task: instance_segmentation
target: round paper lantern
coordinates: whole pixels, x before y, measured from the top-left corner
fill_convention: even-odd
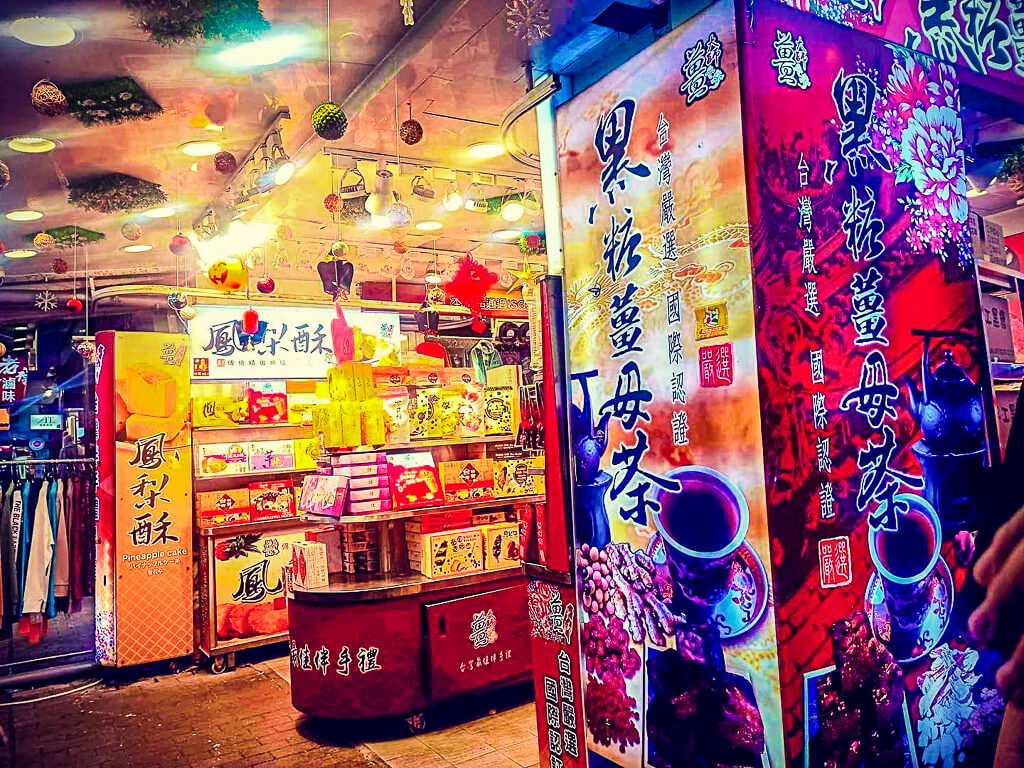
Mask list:
[[[138,224],[132,223],[127,223],[122,226],[120,232],[124,238],[130,241],[137,241],[141,239],[143,232],[142,228]]]
[[[0,357],[2,357],[6,354],[7,350],[7,349],[6,345],[1,342],[0,343]]]
[[[260,293],[269,294],[275,290],[276,286],[274,279],[269,276],[263,276],[256,284],[257,289]]]
[[[229,107],[225,100],[218,98],[214,98],[208,103],[204,110],[204,114],[209,122],[218,125],[224,125],[227,121],[229,117]]]
[[[33,239],[33,243],[36,248],[42,251],[47,251],[53,248],[56,242],[54,237],[48,233],[42,232],[36,235]]]
[[[84,306],[82,301],[75,296],[67,301],[66,305],[67,309],[74,313],[78,313],[82,311]]]
[[[76,352],[87,362],[94,362],[96,349],[95,345],[92,341],[84,340],[75,348]]]
[[[399,135],[403,142],[409,145],[414,145],[422,139],[424,134],[424,130],[422,124],[418,121],[410,117],[400,125],[399,131]]]
[[[311,119],[313,129],[317,136],[328,141],[334,141],[342,138],[348,128],[348,120],[343,110],[336,104],[332,102],[323,102],[313,111]]]
[[[244,311],[242,315],[242,329],[243,333],[251,335],[256,333],[259,328],[259,318],[258,314],[255,310],[250,308]]]
[[[168,294],[167,302],[170,308],[179,311],[188,305],[187,298],[184,293],[176,292]]]
[[[396,202],[389,206],[387,210],[387,216],[390,223],[394,228],[398,229],[407,227],[411,222],[412,212],[409,206],[400,202]]]
[[[34,109],[39,113],[48,117],[55,117],[64,113],[67,107],[67,99],[61,90],[49,80],[43,79],[36,83],[31,90],[31,102]]]
[[[235,172],[237,168],[237,161],[233,154],[227,151],[221,151],[214,156],[214,166],[216,171],[223,175],[229,175]]]
[[[6,188],[9,184],[11,180],[11,176],[9,168],[3,161],[0,161],[0,191]]]
[[[51,263],[51,268],[52,272],[59,275],[64,274],[68,271],[68,264],[64,259],[56,258]]]
[[[280,240],[290,240],[293,236],[293,231],[287,224],[279,224],[276,229],[276,237]]]
[[[186,306],[179,310],[179,315],[182,320],[189,321],[193,320],[197,315],[197,311],[195,307],[190,305],[186,305]]]
[[[169,250],[176,256],[182,257],[190,253],[192,248],[191,243],[187,237],[180,233],[178,233],[171,238],[169,245]]]
[[[332,213],[338,212],[342,206],[341,198],[336,193],[329,193],[324,199],[323,203],[326,210]]]
[[[229,291],[238,290],[246,284],[248,279],[248,271],[244,264],[238,259],[220,259],[212,264],[207,271],[207,276],[212,285],[217,288]]]
[[[331,258],[338,260],[346,258],[349,252],[349,246],[341,240],[336,240],[331,246],[329,250],[329,254]]]

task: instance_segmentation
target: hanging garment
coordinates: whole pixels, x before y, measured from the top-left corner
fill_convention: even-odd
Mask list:
[[[18,616],[19,592],[19,572],[17,562],[20,531],[22,502],[18,482],[12,478],[6,489],[0,509],[0,545],[2,553],[3,589],[4,618],[7,622]]]
[[[86,512],[79,508],[79,500],[76,494],[78,478],[74,476],[67,479],[65,485],[65,512],[68,542],[68,586],[69,610],[73,611],[77,610],[76,603],[81,600],[80,568],[79,555],[77,551],[80,521],[79,517]]]
[[[41,613],[46,610],[52,582],[52,571],[55,539],[53,522],[50,515],[51,481],[43,481],[34,507],[29,554],[27,560],[23,603],[21,614]]]
[[[51,520],[54,532],[54,553],[50,592],[47,605],[47,615],[52,618],[59,611],[66,612],[67,605],[69,570],[68,553],[68,541],[65,504],[65,479],[59,478],[51,484],[52,505],[51,510]]]
[[[18,539],[17,566],[19,585],[19,600],[16,614],[20,617],[23,608],[28,567],[29,550],[34,519],[34,506],[37,491],[36,484],[27,479],[21,485],[20,492],[16,491],[15,505],[20,500],[20,513],[21,517],[20,532]]]

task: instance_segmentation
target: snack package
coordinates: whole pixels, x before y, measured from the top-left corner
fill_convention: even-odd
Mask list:
[[[249,414],[249,423],[254,424],[263,424],[282,423],[286,421],[288,410],[286,388],[285,382],[267,381],[263,382],[250,382],[248,392]]]
[[[248,445],[244,443],[216,443],[195,446],[194,451],[197,474],[205,477],[235,475],[244,474],[249,471]]]
[[[461,401],[458,406],[458,419],[456,437],[479,437],[484,435],[484,388],[481,384],[471,383],[462,386]]]
[[[317,466],[317,461],[321,455],[319,439],[314,438],[296,438],[292,441],[296,469],[315,469]]]
[[[359,447],[362,443],[361,412],[360,404],[354,401],[335,403],[339,411],[341,419],[341,447]]]
[[[329,584],[329,577],[327,548],[324,543],[316,541],[300,541],[292,544],[292,574],[293,586],[308,589],[324,588]]]
[[[203,492],[195,494],[200,518],[199,527],[214,527],[220,525],[246,522],[250,521],[250,501],[248,488],[219,491]]]
[[[329,574],[342,572],[342,562],[341,533],[332,525],[324,525],[305,531],[305,540],[322,543],[326,548],[327,562],[327,569]]]
[[[508,459],[499,459],[494,462],[494,495],[499,498],[522,496],[540,495],[545,493],[544,457],[539,456]]]
[[[514,391],[512,387],[506,386],[486,386],[484,390],[484,430],[486,435],[501,435],[512,434],[515,427],[518,427],[518,420],[513,422],[513,405]]]
[[[479,527],[434,533],[412,534],[407,532],[406,539],[409,555],[410,567],[422,573],[429,578],[459,575],[480,572],[483,568],[482,536]]]
[[[442,436],[440,414],[440,387],[419,388],[414,395],[410,397],[410,440],[414,440],[438,439]]]
[[[377,397],[360,402],[361,433],[363,445],[382,445],[387,442],[383,402]]]
[[[494,498],[494,479],[493,462],[488,458],[442,462],[438,465],[445,503],[452,504],[491,499]]]
[[[327,378],[331,401],[335,403],[348,402],[356,400],[354,369],[354,364],[350,362],[345,362],[328,369]]]
[[[388,468],[392,491],[392,499],[396,509],[420,508],[443,504],[443,496],[439,477],[432,454],[428,451],[391,454],[388,458]]]
[[[239,384],[214,385],[205,384],[196,386],[196,390],[201,390],[192,398],[192,422],[194,427],[227,427],[248,423],[248,403],[246,390]]]
[[[250,471],[270,471],[294,469],[295,464],[294,446],[292,440],[278,440],[274,441],[267,441],[251,442],[248,446]]]
[[[292,479],[285,479],[253,483],[249,485],[251,511],[250,516],[253,521],[285,518],[296,516],[296,509],[293,483]]]
[[[382,404],[385,432],[385,443],[389,445],[406,444],[410,442],[410,397],[407,389],[403,387],[380,391],[377,396]]]
[[[343,476],[323,475],[309,475],[304,478],[298,506],[299,510],[306,514],[324,515],[334,517],[339,517],[344,514],[348,487],[348,478]]]
[[[434,387],[442,385],[443,372],[443,368],[439,365],[421,365],[417,364],[408,366],[410,381],[411,385],[422,387]]]
[[[391,510],[392,504],[389,499],[377,499],[379,500],[356,502],[350,501],[348,505],[348,514],[355,515],[369,514],[381,512],[387,512]]]
[[[486,385],[490,387],[503,386],[507,386],[517,390],[522,385],[522,369],[517,365],[504,365],[486,370]]]
[[[464,385],[468,385],[477,383],[474,370],[473,368],[443,368],[441,374],[441,378],[443,386]]]
[[[520,539],[520,533],[518,523],[499,523],[482,526],[484,566],[484,570],[494,570],[512,567],[519,565],[521,560]]]
[[[443,387],[437,390],[438,396],[438,405],[435,411],[439,424],[439,437],[443,439],[450,439],[455,437],[459,429],[460,411],[462,401],[463,385]]]
[[[360,490],[350,489],[348,497],[351,502],[359,502],[383,500],[390,498],[390,487],[374,487],[376,488],[358,489]]]
[[[376,389],[381,390],[396,387],[404,386],[410,383],[410,374],[409,369],[405,367],[389,366],[373,366],[371,369],[374,386]]]

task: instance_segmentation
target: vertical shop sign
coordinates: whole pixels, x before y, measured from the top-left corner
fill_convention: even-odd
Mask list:
[[[769,558],[759,421],[736,35],[732,3],[719,2],[559,108],[560,184],[568,307],[567,330],[574,407],[571,443],[575,472],[574,504],[585,732],[589,752],[620,765],[784,764],[774,619],[769,597]],[[556,664],[540,672],[538,702],[550,703],[560,675]],[[733,735],[701,724],[728,720],[730,707],[742,727]],[[710,693],[689,711],[671,703],[700,689]]]
[[[979,377],[984,355],[970,242],[958,81],[953,67],[864,35],[855,34],[774,3],[761,3],[748,21],[743,73],[757,332],[768,498],[786,746],[790,762],[817,768],[834,764],[952,766],[989,764],[1003,705],[991,678],[997,656],[964,645],[965,628],[951,607],[968,566],[953,557],[953,539],[978,525],[973,503],[987,448]],[[900,2],[877,5],[879,20]],[[955,394],[940,384],[955,381]],[[954,701],[941,692],[959,690]]]
[[[24,398],[27,385],[28,371],[24,361],[9,355],[0,358],[0,407],[8,407]]]

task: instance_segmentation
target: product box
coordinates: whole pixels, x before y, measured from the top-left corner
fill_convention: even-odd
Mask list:
[[[377,390],[381,390],[396,387],[402,387],[410,383],[410,373],[408,368],[404,367],[390,367],[378,366],[372,368],[372,378],[374,386]]]
[[[383,474],[349,478],[349,489],[352,491],[379,488],[390,488],[390,483],[385,466]]]
[[[380,500],[355,502],[350,501],[348,505],[348,514],[357,515],[371,514],[390,511],[392,508],[392,503],[390,499],[378,499]]]
[[[355,490],[350,488],[348,497],[351,502],[360,502],[390,499],[390,487],[378,487],[374,488]]]
[[[387,442],[384,409],[382,400],[375,398],[365,400],[360,403],[361,435],[361,441],[363,445],[382,445]]]
[[[328,574],[342,572],[341,550],[341,534],[333,525],[316,527],[306,531],[305,536],[306,540],[324,544],[326,548]]]
[[[419,364],[408,366],[410,382],[412,385],[420,387],[434,387],[442,385],[443,381],[443,368],[439,366],[431,366]]]
[[[484,386],[476,383],[471,383],[462,386],[461,399],[458,408],[458,422],[456,436],[461,437],[479,437],[485,434],[485,411]]]
[[[329,580],[327,553],[327,546],[321,542],[311,541],[299,541],[292,544],[292,578],[294,586],[307,589],[322,588],[328,586]]]
[[[502,387],[506,386],[518,390],[522,383],[522,369],[517,365],[504,365],[486,370],[486,385],[489,387]]]
[[[405,533],[432,533],[469,527],[473,523],[471,510],[441,511],[430,513],[405,521]]]
[[[304,478],[298,506],[300,511],[306,514],[312,514],[339,517],[345,513],[345,505],[349,481],[345,476],[323,475],[308,475]]]
[[[411,438],[410,431],[410,398],[408,389],[401,387],[378,391],[377,397],[381,402],[382,406],[385,432],[385,443],[389,445],[399,445],[409,443]]]
[[[510,523],[517,522],[516,510],[483,511],[475,510],[472,513],[472,525],[484,525],[500,523]]]
[[[263,424],[284,423],[287,419],[288,409],[286,389],[286,383],[277,381],[266,381],[264,382],[249,382],[248,396],[249,410],[249,420],[251,424]]]
[[[359,403],[352,401],[332,404],[338,408],[341,420],[341,447],[348,447],[353,448],[362,445],[361,407]]]
[[[219,525],[247,522],[250,520],[250,501],[248,488],[206,492],[200,492],[196,494],[197,507],[199,512],[201,527],[213,527]]]
[[[196,464],[197,474],[204,477],[238,475],[247,473],[249,469],[248,445],[244,443],[214,443],[216,444],[197,445],[193,448]]]
[[[544,456],[539,456],[508,459],[499,459],[494,462],[494,496],[500,498],[540,495],[545,493]]]
[[[197,394],[192,400],[192,423],[194,427],[229,427],[248,422],[248,403],[244,391],[240,385],[235,386],[227,385],[213,387],[205,384],[204,389],[216,389],[216,393]]]
[[[494,475],[493,462],[489,459],[482,458],[467,460],[441,462],[438,467],[445,502],[450,504],[484,500],[494,498]]]
[[[515,390],[509,386],[487,386],[484,390],[484,430],[486,435],[501,435],[512,434],[518,428],[519,418],[514,416],[513,400],[517,400]]]
[[[361,552],[343,552],[342,557],[342,564],[343,572],[348,574],[373,572],[379,570],[379,556],[378,552],[365,551]]]
[[[356,400],[355,377],[353,363],[345,362],[328,369],[327,376],[328,387],[331,401],[336,403],[345,402],[351,402]]]
[[[390,474],[386,463],[372,463],[370,464],[365,464],[345,466],[336,466],[331,468],[331,474],[345,476],[351,478],[372,478]]]
[[[292,440],[250,442],[248,447],[250,471],[270,471],[294,469],[296,465],[294,451],[294,446]]]
[[[340,467],[371,464],[387,464],[387,453],[378,451],[331,455],[330,460],[332,467]]]
[[[290,479],[252,483],[249,487],[251,512],[250,516],[253,521],[286,518],[296,516],[296,509],[293,483]]]
[[[373,524],[355,524],[353,525],[345,525],[340,531],[340,545],[343,553],[369,552],[379,552],[379,538],[376,530],[371,528],[362,528]],[[358,526],[361,530],[348,530]]]
[[[484,570],[495,570],[517,566],[521,562],[520,532],[518,523],[499,523],[482,526],[484,563]]]
[[[295,438],[292,442],[296,469],[315,469],[320,455],[320,447],[319,440],[315,438]]]
[[[456,436],[459,426],[463,387],[459,385],[439,388],[436,390],[438,397],[435,412],[439,425],[439,437],[443,439],[450,439]]]
[[[470,528],[442,532],[418,534],[406,534],[407,545],[409,553],[410,567],[430,578],[476,573],[483,570],[483,554],[481,529],[477,528]]]
[[[442,368],[441,383],[446,386],[457,385],[467,385],[477,383],[474,368]]]
[[[395,508],[399,510],[443,505],[443,496],[439,475],[432,455],[428,450],[415,452],[390,454],[388,458],[388,469],[392,491],[392,498]]]
[[[287,402],[288,407],[287,418],[288,423],[297,425],[312,424],[312,410],[314,406],[321,404],[321,400],[313,393],[293,393],[289,391],[287,394],[288,399]]]

